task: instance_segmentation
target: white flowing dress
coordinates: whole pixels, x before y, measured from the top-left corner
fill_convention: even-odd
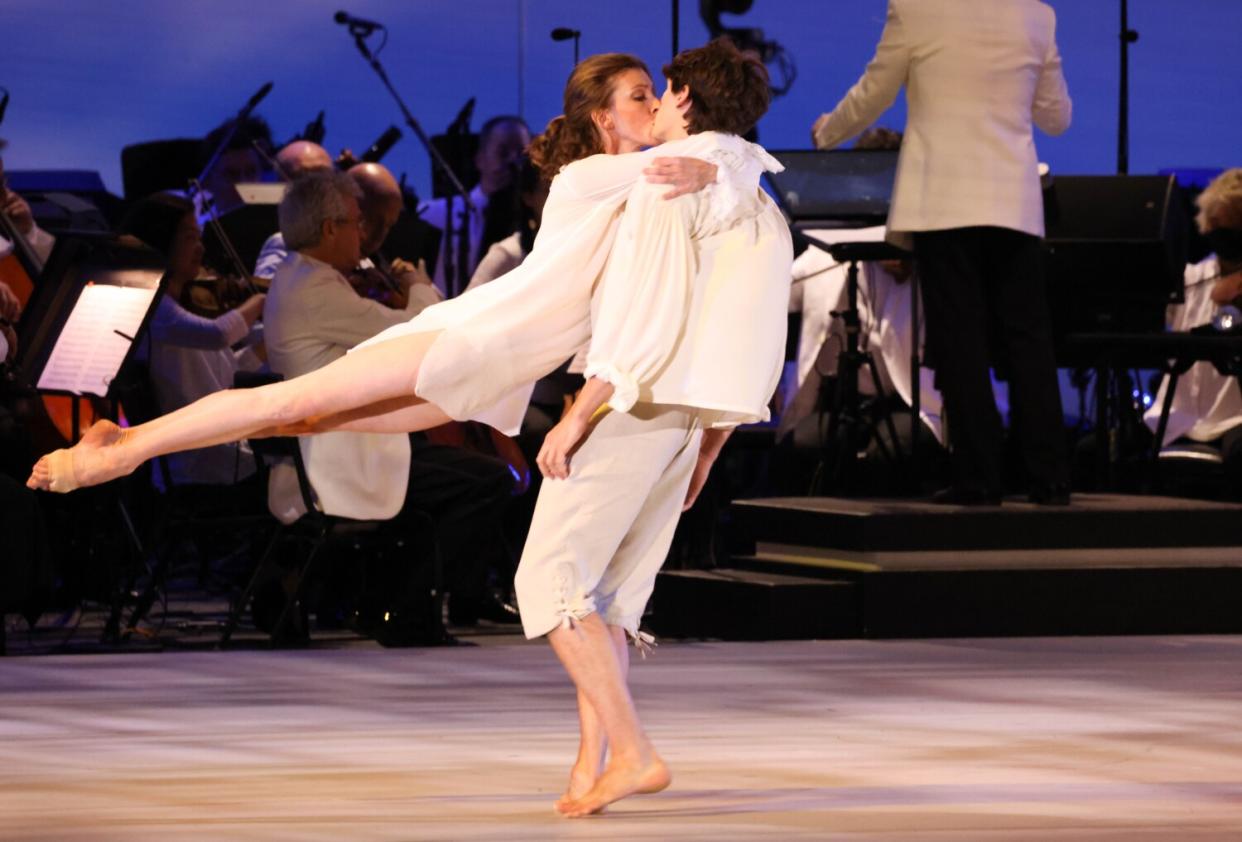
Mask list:
[[[591,299],[616,239],[626,198],[654,157],[695,157],[717,165],[717,182],[708,187],[713,214],[725,221],[733,214],[754,212],[745,199],[754,195],[761,172],[781,166],[760,147],[734,135],[705,132],[637,153],[592,156],[565,166],[553,180],[534,249],[520,266],[493,282],[427,308],[410,321],[387,329],[357,347],[364,347],[416,333],[439,333],[419,365],[415,395],[436,405],[455,420],[479,420],[511,435],[518,431],[535,381],[551,372],[589,343],[591,335]]]

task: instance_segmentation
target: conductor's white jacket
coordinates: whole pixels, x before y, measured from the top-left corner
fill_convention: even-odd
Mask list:
[[[832,112],[818,119],[813,132],[818,148],[833,148],[870,126],[894,101],[903,84],[907,92],[908,116],[888,223],[890,234],[979,226],[998,226],[1040,236],[1044,233],[1043,210],[1032,125],[1055,136],[1070,125],[1071,104],[1055,39],[1055,12],[1038,0],[890,0],[885,27],[875,55],[863,75]]]

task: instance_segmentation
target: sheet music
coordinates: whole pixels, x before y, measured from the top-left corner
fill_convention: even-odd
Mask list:
[[[60,335],[37,384],[40,389],[106,396],[109,385],[119,369],[155,297],[156,289],[95,284],[89,284],[84,287]]]

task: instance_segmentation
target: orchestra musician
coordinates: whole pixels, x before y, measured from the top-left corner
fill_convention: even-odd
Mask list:
[[[345,276],[358,266],[364,249],[377,248],[402,205],[398,184],[380,164],[363,164],[346,173],[314,171],[291,183],[280,207],[281,234],[292,251],[273,277],[264,315],[268,359],[272,370],[290,379],[316,370],[344,356],[349,349],[391,326],[405,322],[439,297],[425,272],[414,269],[399,275],[407,306],[396,310],[356,293]],[[514,482],[506,462],[458,448],[428,444],[421,435],[343,432],[299,439],[308,475],[321,508],[328,514],[368,520],[405,519],[420,510],[436,517],[450,598],[450,619],[457,624],[474,624],[485,598],[487,570],[503,566],[500,524]],[[388,643],[431,642],[428,629],[419,625],[427,613],[417,605],[426,595],[417,589],[417,564],[408,558],[409,569],[400,572],[400,600],[387,624],[377,632]],[[275,516],[289,523],[303,513],[294,473],[278,467],[270,478],[269,503]]]
[[[480,129],[478,150],[474,160],[480,181],[468,194],[474,211],[468,212],[459,196],[433,199],[422,204],[419,209],[419,218],[444,232],[433,276],[437,287],[451,297],[462,291],[489,247],[515,230],[515,221],[511,219],[497,219],[494,212],[499,211],[507,216],[511,208],[499,206],[489,214],[490,202],[493,196],[513,182],[515,170],[531,141],[529,129],[519,116],[504,115],[490,118]],[[451,265],[455,278],[446,278],[446,267]],[[452,225],[447,224],[450,208],[453,214]]]
[[[1168,307],[1167,324],[1170,331],[1187,331],[1212,323],[1218,307],[1241,304],[1242,290],[1242,168],[1232,168],[1215,178],[1197,198],[1198,212],[1195,222],[1214,252],[1198,263],[1186,267],[1184,275],[1185,301]],[[1162,447],[1183,439],[1218,449],[1224,464],[1226,475],[1235,491],[1242,490],[1242,400],[1237,377],[1222,375],[1208,360],[1195,363],[1179,378],[1170,410]],[[1144,420],[1154,432],[1157,428],[1169,380],[1165,377]]]
[[[156,193],[137,202],[120,224],[120,233],[132,235],[162,255],[166,260],[165,289],[138,348],[139,358],[146,363],[157,411],[163,415],[216,391],[232,388],[235,372],[260,368],[261,360],[252,350],[262,335],[254,328],[264,306],[265,294],[249,294],[237,306],[210,317],[191,312],[182,304],[188,286],[202,274],[203,237],[191,201],[168,193]],[[174,485],[233,485],[255,474],[254,458],[243,443],[227,443],[166,456],[169,478]],[[164,475],[158,470],[152,474],[157,487],[164,491]]]

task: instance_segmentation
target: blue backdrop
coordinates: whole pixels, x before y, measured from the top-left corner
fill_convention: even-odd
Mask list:
[[[327,110],[327,145],[334,154],[343,146],[361,149],[401,115],[331,15],[339,8],[388,23],[391,36],[381,58],[429,134],[443,130],[469,96],[478,97],[475,126],[492,113],[519,112],[537,129],[558,112],[561,90],[572,60],[572,43],[554,43],[547,35],[557,25],[583,30],[582,52],[629,51],[644,57],[656,71],[671,49],[671,17],[669,0],[590,3],[577,0],[129,0],[119,3],[78,0],[0,0],[0,25],[6,36],[0,59],[0,81],[13,95],[1,133],[11,144],[4,157],[9,168],[82,168],[99,170],[110,188],[120,193],[119,152],[128,143],[164,137],[200,136],[235,110],[267,79],[276,85],[260,109],[280,140],[299,131],[321,109]],[[1132,51],[1131,171],[1148,172],[1167,166],[1227,166],[1241,163],[1242,118],[1236,40],[1242,29],[1242,2],[1235,0],[1131,0],[1131,23],[1143,35]],[[762,141],[771,148],[806,147],[813,118],[833,105],[862,72],[883,26],[885,0],[756,0],[751,13],[724,19],[727,25],[761,27],[792,54],[800,74],[790,94],[776,101],[760,127]],[[1059,38],[1075,109],[1074,126],[1062,138],[1040,138],[1040,155],[1060,173],[1110,172],[1115,167],[1119,0],[1059,0]],[[385,162],[426,194],[429,163],[409,136],[396,146]],[[682,0],[681,46],[701,45],[707,36],[693,0]],[[901,100],[881,122],[898,128],[905,119]]]

